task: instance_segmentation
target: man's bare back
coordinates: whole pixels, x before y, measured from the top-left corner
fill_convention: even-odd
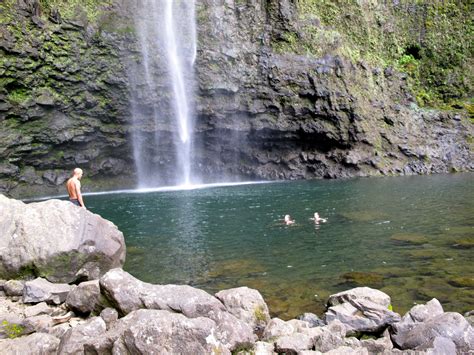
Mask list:
[[[83,173],[82,169],[78,168],[75,168],[73,172],[73,176],[69,179],[68,180],[66,185],[69,196],[70,201],[74,204],[85,208],[81,192],[81,187],[80,180],[82,177]]]

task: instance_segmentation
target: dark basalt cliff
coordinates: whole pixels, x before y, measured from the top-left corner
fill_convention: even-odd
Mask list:
[[[465,108],[472,109],[472,104],[456,103],[447,110],[421,108],[434,96],[446,101],[471,96],[472,48],[459,48],[458,59],[438,71],[422,72],[428,64],[429,36],[435,29],[420,25],[406,34],[401,53],[383,52],[404,30],[396,16],[415,23],[429,15],[430,7],[418,12],[394,2],[384,9],[359,6],[365,13],[345,14],[342,7],[333,7],[338,1],[282,0],[199,0],[197,4],[198,34],[199,39],[196,71],[194,171],[207,178],[288,179],[434,173],[473,170],[470,146],[472,139],[472,119]],[[9,0],[1,3],[0,60],[0,191],[16,197],[59,192],[72,167],[81,166],[87,173],[84,189],[103,189],[133,186],[135,179],[131,136],[134,129],[130,113],[130,78],[140,84],[143,73],[129,74],[130,67],[141,60],[131,14],[138,3],[130,0],[103,2],[95,8],[67,5],[51,1]],[[371,13],[380,33],[391,34],[391,43],[367,37],[367,52],[363,53],[337,26],[338,17],[334,17],[334,26],[328,26],[325,14],[309,16],[315,3],[360,26],[358,20]],[[133,104],[146,114],[164,93],[159,91],[132,96]],[[174,168],[167,150],[170,143],[165,139],[161,145],[161,156],[148,157],[164,169]],[[167,84],[162,79],[163,70],[158,62],[152,69],[163,89]],[[466,33],[459,41],[468,41],[470,31],[462,28],[454,34]],[[378,50],[384,60],[370,60],[372,51]],[[449,9],[459,15],[464,5],[458,3]],[[144,127],[152,138],[156,127]],[[160,126],[164,133],[173,130],[173,126]],[[388,13],[383,19],[377,16],[385,9]],[[170,111],[163,105],[162,114],[166,116]],[[443,21],[458,21],[445,16]]]

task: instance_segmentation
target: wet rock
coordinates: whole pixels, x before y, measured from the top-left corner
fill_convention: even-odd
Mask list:
[[[68,308],[79,314],[88,314],[92,312],[96,307],[99,302],[100,294],[99,280],[94,280],[81,283],[76,287],[71,290],[67,296],[66,300],[66,304]]]
[[[36,354],[53,355],[57,354],[57,351],[60,341],[59,339],[49,334],[41,333],[35,333],[28,336],[5,340],[1,341],[0,345],[3,353],[8,354]]]
[[[0,276],[10,279],[21,276],[25,277],[30,274],[43,276],[53,282],[72,282],[78,279],[96,279],[111,268],[121,266],[125,257],[125,247],[123,235],[112,223],[84,209],[74,206],[68,202],[56,200],[27,204],[0,195],[0,233],[3,237],[0,241]]]
[[[260,326],[265,326],[270,319],[268,307],[260,293],[256,290],[245,287],[241,287],[237,288],[231,289],[221,291],[215,294],[215,297],[219,299],[224,305],[228,311],[239,319],[250,325],[253,328]]]
[[[23,281],[15,280],[10,280],[5,282],[4,287],[4,291],[7,296],[22,296],[23,294],[24,287],[24,283]]]
[[[23,303],[38,303],[43,302],[50,303],[58,305],[64,302],[68,294],[72,288],[69,284],[58,284],[52,283],[42,278],[37,278],[34,280],[26,282],[23,294]]]

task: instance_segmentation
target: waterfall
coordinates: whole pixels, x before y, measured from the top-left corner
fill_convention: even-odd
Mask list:
[[[138,3],[135,13],[135,25],[139,46],[140,57],[130,63],[128,70],[130,84],[131,109],[133,126],[132,133],[134,156],[139,187],[153,187],[165,185],[189,185],[197,181],[192,179],[193,113],[193,89],[194,85],[193,74],[197,51],[195,15],[195,0],[144,0]]]

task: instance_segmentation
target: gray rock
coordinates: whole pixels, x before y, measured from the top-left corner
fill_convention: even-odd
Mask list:
[[[381,291],[367,287],[359,287],[352,289],[335,294],[330,296],[327,302],[329,306],[334,306],[348,302],[352,300],[361,300],[359,299],[367,300],[380,305],[386,308],[391,304],[390,296]]]
[[[4,354],[31,354],[52,355],[56,355],[60,340],[52,335],[43,333],[35,333],[28,336],[13,339],[1,340],[0,343],[1,352]]]
[[[78,208],[67,201],[51,200],[43,202],[26,204],[0,195],[0,236],[0,277],[11,279],[22,276],[29,271],[35,275],[43,276],[53,282],[70,282],[87,277],[91,279],[96,279],[111,268],[119,267],[123,264],[125,257],[125,246],[122,233],[110,222],[82,208]]]
[[[275,353],[274,350],[274,344],[272,343],[265,342],[261,341],[257,341],[254,345],[253,351],[255,355],[272,355]]]
[[[270,340],[272,339],[290,335],[298,331],[297,330],[294,325],[292,325],[278,318],[272,318],[268,323],[264,331],[262,339],[266,340]]]
[[[104,321],[106,323],[107,329],[110,329],[113,325],[118,319],[118,311],[113,308],[105,308],[105,309],[101,311],[100,316]]]
[[[417,305],[411,308],[407,315],[402,318],[402,322],[408,318],[415,322],[423,322],[438,315],[444,313],[442,306],[438,300],[435,298],[423,305]]]
[[[227,348],[232,349],[239,344],[252,342],[256,339],[251,326],[238,319],[226,310],[225,306],[216,298],[201,290],[189,286],[167,285],[154,285],[145,283],[135,278],[121,269],[113,269],[104,275],[100,280],[100,284],[102,292],[112,304],[116,306],[117,310],[123,314],[127,314],[138,309],[148,309],[165,310],[181,313],[189,318],[206,317],[216,322],[217,326],[215,336]]]
[[[5,282],[4,287],[5,294],[8,296],[23,296],[24,282],[19,280],[9,280]]]
[[[38,303],[43,302],[56,304],[57,305],[63,303],[66,299],[66,298],[72,287],[67,284],[55,284],[50,282],[45,279],[41,278],[37,278],[34,280],[26,282],[23,294],[23,303]]]
[[[461,314],[452,312],[447,312],[428,319],[422,323],[416,323],[410,328],[403,328],[396,333],[394,328],[391,333],[392,341],[401,349],[415,349],[429,347],[436,337],[443,337],[453,341],[458,352],[466,352],[474,349],[474,331],[465,318]]]
[[[307,329],[305,332],[312,340],[315,350],[323,352],[326,352],[344,345],[344,339],[346,335],[346,327],[340,321],[336,320],[331,322],[327,326],[321,327],[315,327]]]
[[[76,287],[71,290],[67,296],[66,300],[66,304],[68,308],[79,314],[88,314],[92,312],[96,307],[99,301],[100,295],[100,289],[98,280],[94,280],[81,283]]]
[[[221,291],[215,294],[215,297],[219,299],[224,305],[228,311],[239,319],[250,325],[253,328],[260,326],[265,326],[270,319],[268,307],[260,293],[256,290],[245,287],[235,288]]]
[[[48,329],[48,334],[52,335],[59,339],[61,339],[70,328],[71,330],[71,328],[70,324],[66,323],[62,323],[54,326]]]
[[[327,324],[315,314],[311,313],[305,313],[297,317],[297,319],[307,322],[310,326],[311,327],[325,326]]]
[[[437,336],[429,342],[418,347],[416,350],[428,350],[429,354],[435,355],[456,354],[456,344],[450,339],[441,336]]]
[[[54,312],[53,308],[46,304],[46,302],[42,302],[33,306],[27,307],[25,308],[24,313],[25,317],[31,317],[46,314],[46,315],[50,315]]]
[[[102,318],[98,317],[94,317],[85,322],[85,323],[72,328],[67,331],[62,338],[58,350],[58,354],[84,354],[84,345],[91,343],[97,338],[101,337],[105,334],[106,330],[106,325]]]
[[[335,349],[325,352],[324,355],[369,355],[368,349],[364,348],[360,348],[354,349],[350,347],[344,346],[342,346]]]
[[[53,327],[53,320],[51,316],[45,314],[29,317],[24,319],[21,324],[24,329],[24,334],[29,334],[35,332],[49,333],[49,328]]]
[[[378,332],[384,329],[388,326],[396,322],[400,321],[400,316],[387,308],[377,303],[372,302],[366,299],[349,299],[348,302],[331,307],[328,310],[325,314],[326,320],[329,323],[336,319],[345,324],[348,329],[348,333],[352,334],[356,332]]]
[[[386,335],[380,338],[376,339],[371,339],[361,340],[360,343],[361,346],[367,349],[370,354],[377,354],[394,349],[389,335],[385,331]]]
[[[310,336],[306,334],[300,333],[296,333],[280,337],[275,340],[275,347],[278,352],[282,352],[283,348],[287,352],[298,352],[302,350],[310,350],[313,346],[313,342]]]
[[[158,349],[168,349],[173,353],[188,353],[192,354],[217,353],[229,354],[230,353],[218,340],[213,334],[213,330],[215,323],[209,319],[198,317],[199,318],[190,319],[180,314],[175,314],[167,311],[139,310],[126,317],[131,322],[123,334],[123,341],[127,349],[131,352],[146,354],[152,354]]]

